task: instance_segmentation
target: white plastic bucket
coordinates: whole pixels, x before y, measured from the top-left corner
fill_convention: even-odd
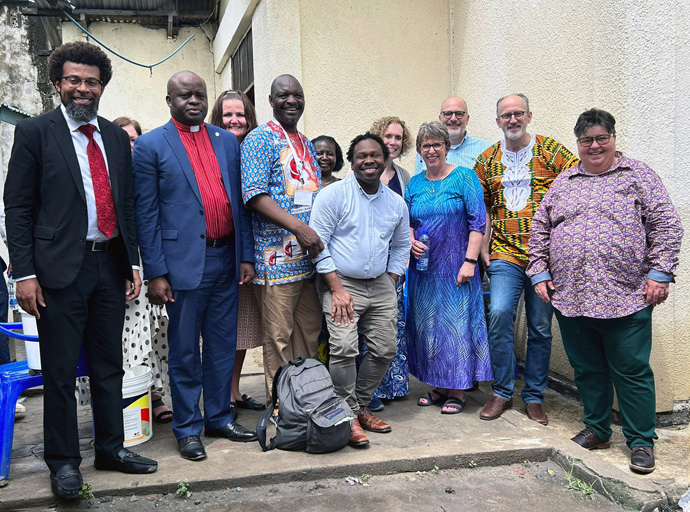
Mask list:
[[[38,341],[25,341],[25,348],[27,359],[28,368],[41,371],[40,346]],[[29,335],[38,336],[37,324],[35,317],[22,310],[20,310],[22,322],[22,329],[24,334]]]
[[[137,366],[125,369],[122,388],[123,402],[124,446],[129,447],[140,444],[150,439],[153,433],[152,424],[152,416],[150,387],[152,380],[151,369],[144,366]]]

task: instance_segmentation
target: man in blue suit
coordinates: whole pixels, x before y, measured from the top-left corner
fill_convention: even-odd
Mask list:
[[[168,82],[166,100],[173,118],[168,123],[140,137],[135,144],[133,162],[137,223],[144,274],[149,281],[149,298],[152,304],[166,305],[169,316],[169,372],[174,413],[173,428],[182,457],[191,460],[202,460],[206,455],[200,436],[203,424],[206,437],[222,437],[241,442],[257,440],[255,433],[233,422],[231,411],[231,380],[235,354],[238,284],[250,282],[254,275],[253,239],[250,213],[242,206],[238,142],[232,133],[204,123],[208,108],[206,84],[198,75],[184,70],[172,76]],[[204,414],[202,418],[198,400],[204,390]],[[200,353],[199,335],[203,337],[203,358]]]

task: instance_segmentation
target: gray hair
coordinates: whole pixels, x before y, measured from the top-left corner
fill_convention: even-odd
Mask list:
[[[510,94],[503,97],[498,100],[496,104],[496,112],[497,118],[499,115],[499,107],[501,102],[508,97],[513,96],[517,96],[521,98],[525,102],[526,112],[527,113],[531,112],[530,111],[529,106],[529,101],[527,97],[523,94],[522,93],[519,93],[515,94]]]
[[[427,123],[423,123],[419,129],[416,140],[416,148],[418,153],[421,153],[421,144],[426,140],[442,141],[445,144],[446,150],[450,149],[450,140],[448,131],[446,126],[437,121]]]

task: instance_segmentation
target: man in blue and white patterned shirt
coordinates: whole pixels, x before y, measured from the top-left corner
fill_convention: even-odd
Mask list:
[[[367,407],[396,352],[397,299],[396,284],[407,268],[411,248],[408,210],[402,198],[379,181],[390,152],[378,135],[367,133],[354,138],[347,155],[354,174],[324,189],[315,199],[310,224],[324,243],[325,249],[313,259],[318,272],[317,285],[330,336],[330,354],[329,367],[336,393],[345,399],[357,417],[351,427],[350,445],[367,446],[368,440],[362,429],[383,433],[391,432],[391,427],[373,415]],[[362,333],[368,350],[357,372],[355,361],[359,353],[358,331]]]

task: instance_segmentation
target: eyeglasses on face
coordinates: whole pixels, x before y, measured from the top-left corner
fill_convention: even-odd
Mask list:
[[[97,78],[89,77],[91,78],[82,79],[76,75],[62,76],[61,79],[66,81],[71,86],[76,88],[80,86],[83,81],[89,89],[97,89],[102,86],[103,82]]]
[[[434,142],[436,143],[426,143],[421,145],[420,148],[422,152],[427,152],[433,149],[436,151],[440,151],[440,149],[444,146],[443,144],[439,142]]]
[[[466,112],[464,111],[442,111],[442,114],[445,119],[449,120],[455,115],[457,119],[461,119],[465,116]]]
[[[510,121],[512,117],[516,117],[514,118],[519,121],[520,120],[525,116],[526,112],[524,111],[514,111],[516,112],[500,114],[502,115],[498,116],[505,121]]]
[[[610,140],[613,136],[612,134],[607,134],[603,135],[599,135],[595,137],[585,136],[577,138],[577,142],[584,147],[590,147],[595,140],[598,145],[602,146],[608,144]]]

